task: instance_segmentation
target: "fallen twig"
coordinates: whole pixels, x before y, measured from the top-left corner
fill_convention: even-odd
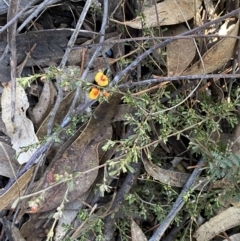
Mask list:
[[[102,23],[100,32],[101,36],[99,42],[102,43],[104,42],[106,25],[107,25],[108,11],[108,1],[106,0],[104,0],[104,9]],[[76,105],[77,99],[78,99],[80,94],[81,86],[77,87],[75,96],[71,106],[61,125],[63,127],[67,125],[69,123],[72,112]],[[81,77],[79,78],[84,79],[85,79],[95,59],[99,53],[102,49],[102,45],[100,45],[95,51],[90,60]]]
[[[76,27],[69,41],[68,42],[67,48],[61,62],[59,66],[60,69],[63,69],[65,67],[68,57],[73,46],[77,38],[79,32],[82,26],[84,20],[89,9],[91,5],[91,0],[88,0],[85,5],[77,23]],[[56,102],[53,109],[50,114],[50,118],[48,124],[47,130],[47,134],[50,135],[52,131],[52,126],[53,128],[54,121],[57,111],[58,110],[63,97],[62,90],[61,86],[60,88],[61,77],[59,75],[56,80],[57,80],[56,84],[58,92]]]
[[[18,20],[21,16],[33,3],[31,0],[25,7],[21,10],[10,20],[1,28],[0,29],[0,33],[2,33],[10,26]]]
[[[214,78],[217,79],[223,78],[224,79],[233,79],[240,78],[240,74],[204,74],[200,75],[188,75],[178,76],[162,77],[151,79],[145,80],[138,82],[130,82],[117,86],[120,88],[129,88],[138,86],[142,86],[151,84],[164,82],[167,81],[172,81],[187,80],[206,79]]]
[[[40,4],[38,6],[30,16],[28,16],[28,18],[19,26],[18,31],[19,32],[35,17],[37,17],[40,12],[48,6],[56,3],[60,1],[58,0],[45,0]]]
[[[197,165],[197,167],[193,172],[188,180],[184,186],[182,190],[169,213],[166,217],[165,220],[162,221],[160,226],[157,229],[153,235],[149,240],[150,241],[159,241],[166,230],[169,226],[172,221],[173,221],[177,214],[181,209],[184,205],[185,201],[184,203],[183,197],[186,193],[190,191],[194,182],[195,182],[197,177],[199,176],[201,172],[201,168],[204,163],[204,162],[203,158],[201,158]]]
[[[78,49],[88,47],[94,47],[102,45],[115,44],[130,42],[142,41],[157,40],[165,40],[170,38],[174,40],[184,39],[203,38],[227,38],[240,39],[240,36],[223,35],[213,34],[206,35],[198,34],[192,34],[187,36],[182,36],[176,35],[178,36],[172,36],[154,37],[147,36],[149,37],[138,37],[126,38],[115,40],[110,40],[102,43],[84,44],[80,45],[82,46],[75,46],[71,49]],[[95,33],[96,35],[100,35],[101,34]]]
[[[14,122],[15,113],[15,109],[16,89],[16,77],[17,57],[16,42],[16,38],[17,30],[16,32],[17,26],[17,21],[16,21],[10,26],[9,26],[7,34],[7,38],[9,47],[10,55],[11,77],[11,121]],[[8,15],[7,17],[9,22],[18,12],[19,0],[15,0],[17,1],[10,1],[10,4],[8,10]]]
[[[132,174],[130,171],[125,179],[123,184],[117,194],[110,209],[110,211],[114,211],[116,209],[121,205],[124,200],[125,195],[129,192],[133,184],[135,179],[139,172],[142,163],[140,159],[137,163],[132,163],[131,165],[134,170],[134,171]],[[106,217],[104,221],[104,240],[106,241],[111,241],[114,233],[114,224],[115,216],[114,212],[113,212]]]

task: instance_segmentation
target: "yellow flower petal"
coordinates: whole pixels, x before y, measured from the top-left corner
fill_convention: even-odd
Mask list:
[[[99,71],[95,76],[95,80],[99,86],[107,86],[109,81],[108,82],[108,78],[107,76],[102,73],[104,72]]]
[[[97,99],[100,93],[100,90],[98,88],[94,87],[93,87],[90,92],[89,94],[89,98],[92,99]]]

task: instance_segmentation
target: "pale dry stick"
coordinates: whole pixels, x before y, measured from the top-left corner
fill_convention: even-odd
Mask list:
[[[204,162],[203,158],[201,158],[197,165],[197,166],[192,173],[190,177],[184,186],[182,190],[177,199],[173,205],[172,208],[166,217],[161,223],[161,224],[157,229],[149,240],[150,241],[159,241],[164,233],[176,216],[177,214],[181,209],[184,205],[185,203],[183,199],[183,196],[187,194],[186,193],[190,191],[194,182],[197,179],[201,172],[201,167],[203,166]]]
[[[72,48],[77,38],[79,32],[81,28],[88,11],[91,5],[92,0],[88,0],[85,5],[79,18],[75,29],[67,45],[67,49],[66,50],[59,66],[60,69],[64,69],[65,66],[69,55]],[[57,111],[58,110],[62,100],[63,96],[61,87],[60,86],[61,78],[60,75],[57,79],[56,84],[58,92],[56,102],[52,111],[51,110],[49,121],[47,127],[47,135],[49,135],[51,134],[54,123],[54,121]]]
[[[185,36],[178,36],[180,35],[174,36],[155,37],[133,37],[124,39],[112,40],[108,40],[107,42],[90,44],[83,44],[80,46],[75,46],[71,49],[76,49],[88,47],[94,47],[102,45],[114,44],[121,43],[140,41],[147,40],[145,41],[152,40],[161,40],[172,39],[173,41],[176,40],[183,39],[202,38],[217,38],[215,37],[222,38],[227,38],[240,39],[240,36],[224,35],[213,34],[205,35],[195,34],[191,34],[193,35]],[[95,32],[91,32],[96,35],[101,35]]]
[[[87,222],[91,217],[91,216],[97,207],[97,204],[95,204],[92,208],[89,214],[89,217],[81,223],[79,227],[77,228],[71,236],[72,239],[74,239],[78,237],[80,233],[81,230]]]
[[[157,115],[161,113],[163,113],[171,110],[174,109],[182,104],[191,97],[198,88],[202,82],[203,80],[203,78],[201,78],[199,82],[196,86],[190,93],[187,97],[185,97],[182,101],[175,105],[166,109],[151,113],[147,113],[147,114],[152,116]]]
[[[75,42],[78,36],[78,34],[81,28],[86,16],[88,11],[91,6],[91,4],[92,0],[87,0],[87,2],[85,4],[80,16],[74,31],[67,45],[67,47],[65,51],[64,55],[59,66],[60,69],[63,69],[65,66],[70,53]]]
[[[77,99],[79,98],[81,90],[81,83],[80,81],[80,86],[77,87],[75,96],[67,114],[64,118],[63,122],[61,124],[62,127],[65,127],[70,121],[70,117],[76,105]],[[101,28],[100,33],[101,34],[99,42],[101,43],[104,42],[106,25],[107,25],[108,11],[108,0],[104,0],[104,10],[103,15]],[[90,60],[80,79],[85,79],[95,59],[99,53],[102,49],[102,45],[100,45],[95,51]]]
[[[168,44],[174,41],[174,38],[170,38],[152,47],[145,52],[134,60],[130,65],[128,65],[125,69],[115,76],[111,83],[110,82],[110,87],[114,86],[130,71],[134,68],[135,68],[137,64],[147,57],[154,51],[159,48],[165,47]],[[232,11],[232,12],[225,15],[202,25],[186,32],[176,36],[176,37],[180,36],[184,36],[189,35],[204,29],[209,26],[216,23],[221,21],[227,18],[235,15],[239,13],[240,12],[240,8],[239,8],[236,10]]]
[[[33,22],[28,26],[27,30],[30,30],[32,26],[35,27],[35,22],[37,22],[39,18],[43,15],[46,10],[53,7],[53,8],[57,6],[62,5],[61,3],[57,4],[52,4],[51,6],[47,6],[34,20],[35,21],[31,21]]]
[[[17,59],[16,40],[17,30],[16,32],[17,26],[17,21],[15,21],[13,25],[9,26],[7,34],[7,38],[10,52],[10,56],[11,76],[11,120],[14,124],[15,120],[15,113],[16,93],[16,77]],[[19,4],[19,0],[11,0],[9,6],[7,19],[8,21],[12,19],[16,14],[17,16]]]
[[[4,32],[5,30],[15,22],[17,21],[20,16],[21,18],[22,13],[26,11],[26,10],[34,3],[30,1],[23,9],[19,11],[17,15],[16,15],[1,28],[0,29],[0,33]]]
[[[114,17],[115,12],[116,12],[120,5],[122,5],[122,1],[124,0],[119,1],[116,5],[115,8],[112,12],[113,13],[110,13],[109,17],[110,15],[110,19],[113,15]]]
[[[57,212],[53,215],[54,221],[52,225],[51,226],[50,230],[49,230],[47,235],[47,239],[46,241],[52,240],[52,239],[54,236],[54,230],[56,226],[58,221],[61,217],[62,216],[62,212],[64,209],[64,203],[66,202],[68,193],[69,191],[69,187],[67,187],[67,191],[66,189],[63,199],[61,203],[57,209]]]
[[[206,79],[214,78],[218,79],[222,78],[227,79],[236,78],[240,78],[240,74],[208,74],[204,75],[188,75],[178,76],[162,77],[145,80],[138,82],[125,83],[118,86],[118,88],[130,88],[138,86],[142,86],[151,84],[164,82],[168,81],[173,82],[171,81],[187,80]]]
[[[5,1],[7,0],[3,0],[5,4],[9,7],[9,3],[7,2]]]
[[[135,162],[131,163],[131,167],[132,167],[134,171],[132,172],[128,171],[128,174],[123,183],[120,189],[117,193],[112,205],[109,211],[113,211],[112,214],[108,215],[104,220],[104,240],[107,241],[108,241],[112,240],[114,233],[114,229],[115,217],[116,215],[114,211],[121,205],[124,200],[124,198],[126,195],[130,190],[140,170],[142,163],[142,162],[139,158],[138,162]]]

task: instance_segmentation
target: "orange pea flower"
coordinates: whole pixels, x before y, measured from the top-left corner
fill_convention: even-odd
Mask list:
[[[110,95],[110,93],[105,91],[104,90],[103,94],[105,97],[109,97]]]
[[[95,76],[95,80],[99,86],[107,86],[109,82],[108,77],[105,75],[104,75],[102,71],[99,71]]]
[[[90,92],[89,94],[89,98],[92,99],[97,99],[100,93],[100,91],[97,87],[93,87]]]

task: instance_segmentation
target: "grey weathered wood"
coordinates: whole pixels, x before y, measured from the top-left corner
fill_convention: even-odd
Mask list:
[[[29,58],[25,66],[31,66],[38,65],[43,67],[51,65],[54,63],[58,63],[61,59],[63,55],[68,42],[68,38],[71,36],[72,32],[71,30],[64,29],[60,30],[46,30],[34,32],[30,32],[18,35],[16,39],[17,51],[17,63],[19,66],[26,57],[26,53],[30,51],[34,44],[36,44],[35,49],[31,53],[31,58]],[[10,59],[8,55],[6,55],[3,61],[0,61],[0,82],[6,82],[10,81],[10,67],[9,63]],[[7,44],[7,40],[0,43],[0,56],[2,55],[5,48]]]
[[[8,0],[7,0],[3,1],[5,0],[0,0],[0,15],[5,14],[7,13],[8,9],[8,7],[6,3],[4,2],[8,2],[10,1]],[[41,1],[42,0],[21,0],[20,3],[21,1],[20,7],[24,7],[25,6],[30,2],[32,2],[32,6],[33,5]]]

